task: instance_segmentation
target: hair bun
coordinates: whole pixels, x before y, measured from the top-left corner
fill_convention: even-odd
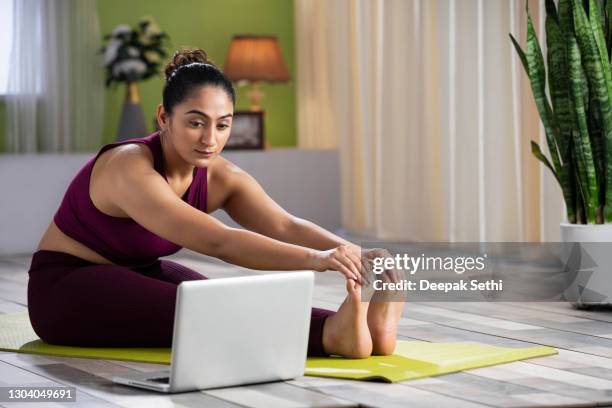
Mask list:
[[[165,70],[165,77],[167,81],[180,67],[192,63],[196,63],[213,64],[208,58],[206,52],[201,49],[197,48],[191,49],[182,49],[178,50],[174,53],[171,61],[166,65]]]

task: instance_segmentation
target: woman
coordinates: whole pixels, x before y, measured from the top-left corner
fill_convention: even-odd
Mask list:
[[[396,331],[402,304],[382,302],[360,302],[360,248],[309,222],[292,216],[277,205],[251,176],[219,155],[229,137],[235,102],[235,92],[229,79],[209,61],[202,49],[177,51],[166,68],[162,103],[157,108],[156,117],[160,130],[146,137],[105,145],[80,171],[72,181],[58,210],[38,246],[29,271],[28,306],[31,323],[37,334],[48,343],[81,346],[171,346],[176,287],[181,281],[207,278],[175,262],[157,258],[174,253],[183,247],[247,268],[267,270],[336,270],[347,276],[347,297],[336,313],[321,309],[312,309],[308,355],[337,355],[355,358],[391,353],[395,347]],[[207,214],[221,207],[248,230],[230,228]]]

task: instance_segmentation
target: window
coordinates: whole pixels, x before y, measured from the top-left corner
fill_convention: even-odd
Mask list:
[[[13,30],[13,0],[0,0],[0,96],[7,93],[8,76]]]

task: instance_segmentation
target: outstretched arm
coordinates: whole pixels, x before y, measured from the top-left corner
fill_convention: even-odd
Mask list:
[[[123,149],[109,160],[105,188],[112,202],[143,227],[159,236],[179,245],[207,255],[213,256],[234,264],[254,269],[287,270],[313,269],[318,271],[337,270],[348,278],[357,279],[360,273],[356,261],[344,248],[322,251],[284,242],[253,232],[228,227],[209,215],[192,207],[177,196],[160,174],[153,169],[151,161],[134,149]]]
[[[292,215],[286,211],[271,198],[254,178],[242,170],[233,171],[232,181],[230,183],[230,194],[223,206],[224,210],[238,223],[248,229],[278,240],[288,243],[319,250],[326,250],[343,245],[347,245],[354,249],[359,249],[356,245],[311,222]]]
[[[292,220],[286,226],[282,234],[282,241],[315,249],[323,250],[333,248],[342,245],[347,245],[351,247],[356,247],[356,245],[319,226],[312,222],[298,217],[292,216]]]

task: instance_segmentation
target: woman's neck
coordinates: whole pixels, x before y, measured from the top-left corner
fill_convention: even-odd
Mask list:
[[[195,166],[185,161],[181,157],[176,151],[167,134],[162,131],[159,135],[160,139],[165,168],[164,171],[167,179],[178,180],[186,179],[191,177],[194,170]]]

